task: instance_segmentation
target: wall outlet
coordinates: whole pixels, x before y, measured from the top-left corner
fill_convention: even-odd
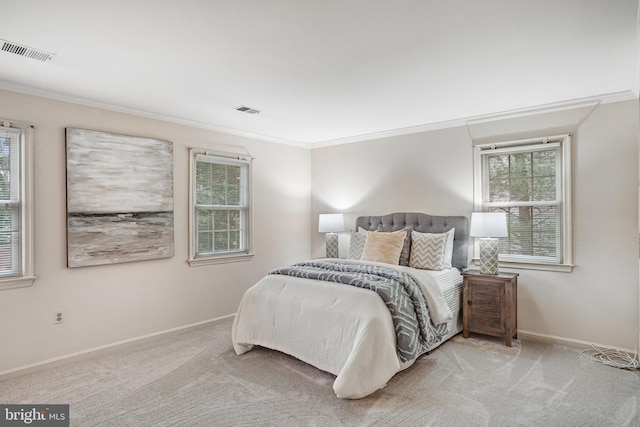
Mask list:
[[[55,324],[59,324],[63,323],[63,313],[61,312],[57,312],[55,315],[54,325]]]

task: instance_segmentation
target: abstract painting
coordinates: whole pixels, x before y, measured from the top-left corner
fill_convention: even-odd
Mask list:
[[[171,142],[167,141],[73,128],[66,128],[67,212],[67,264],[70,268],[172,257],[174,253],[173,175],[173,147]]]

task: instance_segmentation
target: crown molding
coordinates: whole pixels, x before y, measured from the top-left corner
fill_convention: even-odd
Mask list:
[[[0,80],[0,89],[54,100],[69,103],[101,109],[119,113],[137,116],[186,126],[203,129],[236,136],[254,139],[268,142],[305,148],[310,148],[310,144],[308,143],[277,138],[223,126],[210,124],[174,116],[165,115],[132,108],[124,107],[112,104],[74,96],[57,92],[14,83],[3,80]]]
[[[438,130],[455,127],[486,123],[496,121],[533,115],[586,107],[593,107],[602,104],[626,101],[638,99],[638,95],[631,90],[588,97],[512,110],[445,121],[368,134],[313,143],[311,147],[313,149],[391,137]]]
[[[638,87],[631,90],[589,97],[482,115],[468,117],[407,127],[316,142],[305,142],[288,140],[264,135],[218,125],[209,124],[179,117],[164,115],[92,100],[6,81],[0,79],[0,89],[80,105],[187,126],[193,127],[256,140],[308,149],[313,149],[399,136],[445,129],[529,115],[585,107],[591,104],[603,104],[638,99]]]

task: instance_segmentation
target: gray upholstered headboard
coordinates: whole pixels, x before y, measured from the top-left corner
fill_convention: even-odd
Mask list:
[[[449,230],[455,227],[454,238],[454,246],[452,262],[453,266],[459,268],[466,268],[468,264],[468,245],[469,223],[468,218],[463,216],[434,216],[422,213],[393,213],[388,215],[376,216],[361,216],[356,219],[356,228],[361,227],[367,230],[379,230],[379,226],[382,231],[396,231],[401,230],[408,225],[412,225],[415,231],[420,232],[441,233]]]

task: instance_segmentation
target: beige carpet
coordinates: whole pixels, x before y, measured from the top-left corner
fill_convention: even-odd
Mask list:
[[[283,354],[265,349],[256,349],[242,356],[234,355],[230,341],[231,319],[206,326],[154,339],[82,361],[70,363],[0,383],[0,403],[70,403],[71,426],[361,426],[381,425],[404,426],[640,426],[640,373],[600,365],[583,357],[578,350],[518,339],[511,349],[499,340],[477,336],[466,339],[458,336],[392,379],[385,388],[364,399],[352,401],[335,398],[331,387],[334,377]]]

